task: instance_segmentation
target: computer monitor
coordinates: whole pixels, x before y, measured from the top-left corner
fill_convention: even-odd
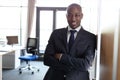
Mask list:
[[[18,44],[18,36],[9,36],[5,37],[7,38],[7,44],[10,45]]]

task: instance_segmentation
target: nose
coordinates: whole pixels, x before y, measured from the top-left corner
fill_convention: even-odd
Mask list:
[[[75,21],[76,17],[74,14],[71,19],[73,20],[71,21]]]

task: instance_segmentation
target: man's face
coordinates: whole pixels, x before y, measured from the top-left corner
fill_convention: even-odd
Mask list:
[[[67,19],[69,26],[73,29],[78,28],[76,27],[80,26],[81,20],[83,16],[83,15],[79,7],[73,7],[75,6],[71,7],[68,11],[67,15]]]

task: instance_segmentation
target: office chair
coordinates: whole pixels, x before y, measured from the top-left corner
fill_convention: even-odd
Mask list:
[[[34,60],[38,59],[37,52],[38,54],[37,43],[37,38],[28,38],[27,41],[26,52],[28,52],[24,55],[19,57],[20,60],[25,61],[26,61],[27,66],[23,67],[20,67],[19,70],[20,75],[21,74],[23,70],[28,70],[32,71],[32,74],[34,74],[34,70],[35,68],[38,72],[39,70],[37,67],[33,66],[31,66],[30,61],[34,61]]]

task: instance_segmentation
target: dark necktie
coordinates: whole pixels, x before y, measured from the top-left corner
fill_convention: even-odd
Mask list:
[[[74,36],[74,32],[75,34],[76,30],[70,30],[71,35],[70,33],[69,43],[68,46],[69,44],[69,50],[70,50],[74,42],[74,38],[75,40]]]

